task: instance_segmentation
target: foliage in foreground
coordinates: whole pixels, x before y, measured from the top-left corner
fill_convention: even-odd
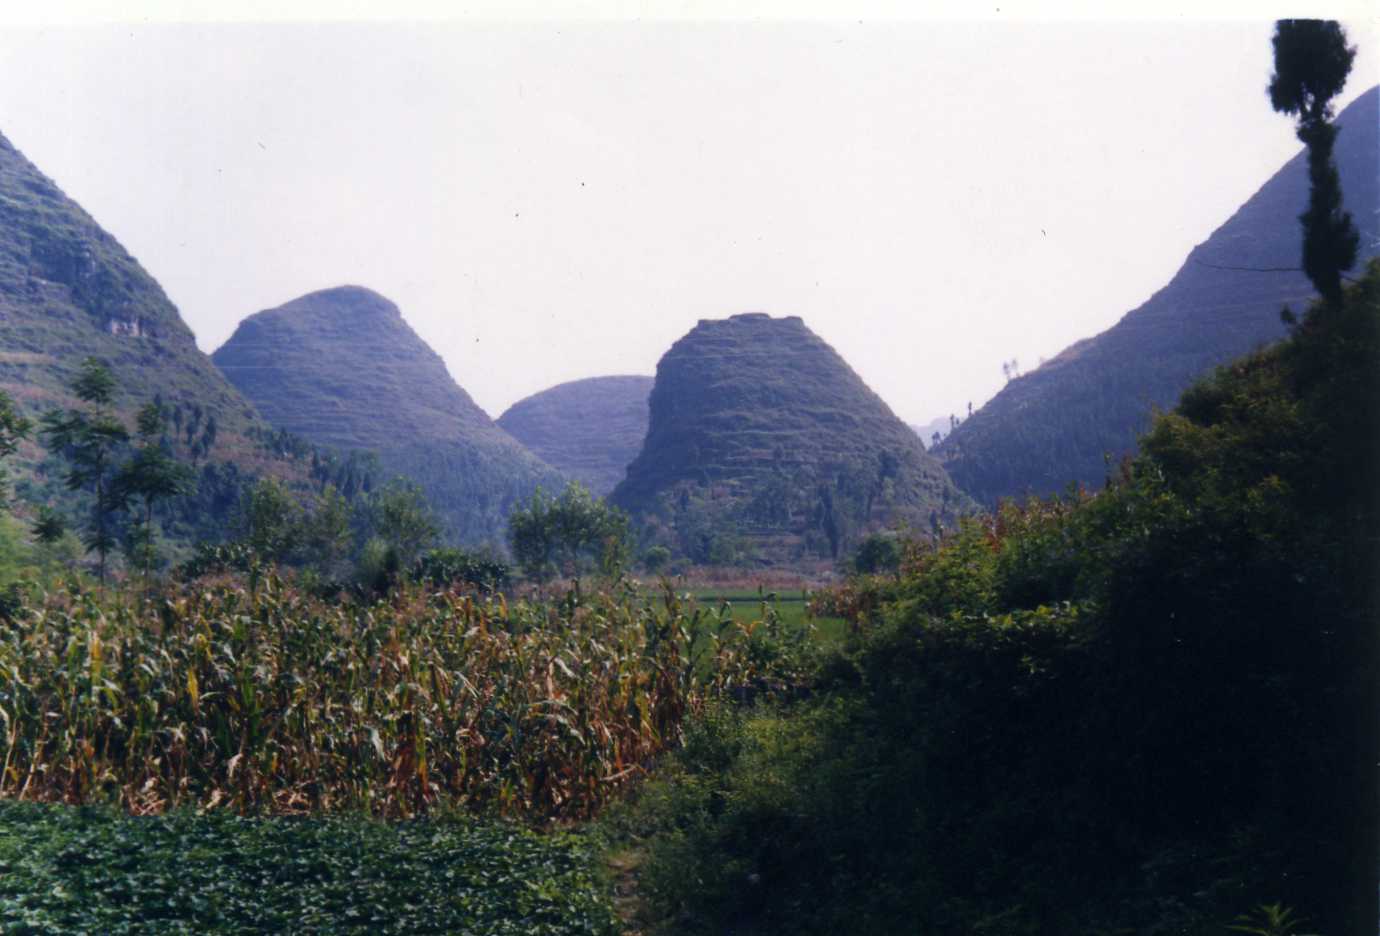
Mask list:
[[[195,584],[155,602],[99,603],[90,594],[50,593],[0,629],[0,796],[72,803],[113,802],[136,814],[193,805],[282,812],[359,811],[388,816],[412,816],[442,806],[463,805],[541,821],[589,816],[678,738],[682,718],[714,698],[759,692],[791,664],[768,635],[778,631],[768,607],[765,624],[684,603],[668,589],[660,598],[574,591],[546,605],[408,587],[375,604],[329,603],[308,597],[274,577],[252,575],[249,584]]]
[[[158,817],[122,817],[110,809],[60,807],[0,800],[0,929],[15,934],[156,933],[237,934],[272,932],[558,936],[617,933],[615,918],[594,875],[592,850],[578,838],[560,834],[540,835],[505,823],[441,819],[386,824],[359,817],[247,819],[216,811],[198,815],[180,812]]]
[[[967,523],[936,552],[912,552],[899,579],[865,579],[834,604],[857,614],[858,642],[824,666],[808,705],[698,721],[667,779],[650,785],[642,801],[654,845],[644,879],[667,924],[677,931],[1043,934],[1053,932],[1220,933],[1234,918],[1247,927],[1288,907],[1324,934],[1375,931],[1375,757],[1377,569],[1380,544],[1380,265],[1338,305],[1318,304],[1287,342],[1225,368],[1190,391],[1143,441],[1143,455],[1102,495],[1005,507],[993,518]]]

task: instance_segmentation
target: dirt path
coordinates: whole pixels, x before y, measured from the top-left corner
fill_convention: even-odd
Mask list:
[[[637,887],[640,868],[646,857],[644,852],[636,849],[628,849],[611,855],[606,859],[614,877],[614,908],[622,922],[624,936],[646,936],[646,909]]]

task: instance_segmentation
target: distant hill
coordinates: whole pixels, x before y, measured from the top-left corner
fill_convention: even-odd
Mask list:
[[[661,358],[650,398],[650,425],[643,447],[612,496],[613,502],[644,518],[656,533],[697,561],[717,562],[748,558],[775,562],[807,556],[840,556],[864,532],[884,524],[906,522],[922,532],[951,521],[968,503],[915,435],[827,344],[814,335],[798,317],[774,318],[754,312],[721,320],[702,320]]]
[[[547,463],[581,483],[596,496],[607,496],[625,476],[627,466],[640,450],[649,424],[649,398],[654,378],[642,376],[613,376],[589,378],[560,384],[515,403],[497,419],[497,424]]]
[[[1297,219],[1308,199],[1306,156],[1296,155],[1203,244],[1196,246],[1171,282],[1106,332],[1074,344],[1036,370],[1010,381],[990,402],[963,422],[936,450],[957,484],[981,502],[990,504],[1000,497],[1060,491],[1073,481],[1100,487],[1106,477],[1107,463],[1134,449],[1136,436],[1146,428],[1154,408],[1169,408],[1198,375],[1285,334],[1279,311],[1286,303],[1300,314],[1314,293],[1303,273],[1273,270],[1300,267],[1301,233]],[[1346,205],[1362,235],[1361,261],[1380,252],[1380,139],[1380,92],[1371,88],[1342,112],[1336,150]]]
[[[924,424],[908,424],[921,440],[927,449],[931,449],[933,445],[933,436],[937,433],[942,440],[951,430],[951,422],[949,417],[941,417]]]
[[[441,358],[410,329],[393,303],[362,286],[344,286],[315,292],[246,318],[212,359],[233,384],[256,405],[270,423],[307,440],[341,450],[375,450],[385,470],[415,479],[446,523],[450,539],[460,542],[502,541],[506,516],[514,504],[527,498],[538,485],[555,490],[564,478],[496,426],[450,376]]]

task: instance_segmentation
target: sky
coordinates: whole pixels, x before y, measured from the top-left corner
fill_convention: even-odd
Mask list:
[[[981,405],[1003,385],[1002,363],[1016,358],[1023,370],[1113,323],[1170,280],[1187,255],[1299,149],[1291,121],[1268,106],[1272,23],[1218,7],[1091,19],[1092,4],[952,7],[918,18],[901,5],[666,3],[470,4],[460,9],[411,0],[382,4],[107,2],[79,0],[0,11],[0,132],[113,234],[163,286],[208,353],[225,341],[242,318],[314,290],[353,282],[393,299],[412,328],[442,356],[453,376],[492,417],[520,398],[569,379],[653,371],[662,353],[700,320],[749,311],[802,316],[904,420],[919,423]],[[1342,106],[1380,79],[1376,15],[1356,4],[1337,11],[1359,51]]]

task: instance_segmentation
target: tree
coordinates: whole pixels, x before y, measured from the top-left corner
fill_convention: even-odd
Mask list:
[[[39,508],[38,516],[31,527],[31,532],[40,543],[46,546],[51,546],[60,541],[67,531],[66,523],[52,508],[44,506]]]
[[[140,528],[131,534],[131,554],[143,564],[146,586],[151,576],[154,558],[153,511],[156,502],[189,493],[194,486],[194,475],[188,467],[176,461],[158,442],[165,429],[165,412],[157,402],[149,402],[140,411],[136,420],[141,444],[133,457],[122,466],[114,479],[113,488],[120,501],[137,500],[142,502],[143,514]]]
[[[1273,41],[1275,69],[1268,90],[1274,111],[1297,116],[1297,137],[1307,146],[1310,184],[1309,205],[1299,219],[1304,231],[1302,266],[1322,297],[1334,304],[1341,299],[1341,273],[1354,265],[1360,240],[1349,213],[1343,210],[1339,175],[1332,155],[1338,129],[1332,122],[1331,100],[1342,90],[1352,65],[1356,49],[1347,45],[1345,32],[1335,20],[1277,20]]]
[[[571,482],[558,498],[552,498],[537,489],[526,508],[516,509],[509,518],[509,541],[514,557],[529,577],[544,582],[555,569],[574,576],[594,566],[606,575],[615,576],[627,562],[629,532],[627,516],[621,511],[594,497],[578,482]]]
[[[353,541],[350,505],[334,486],[328,483],[316,498],[313,506],[302,524],[301,542],[305,561],[316,568],[319,573],[329,578],[336,576],[350,552]]]
[[[49,447],[63,456],[70,465],[64,482],[70,490],[91,489],[94,495],[91,519],[82,541],[87,549],[98,554],[98,574],[101,584],[105,583],[108,553],[116,543],[110,528],[111,520],[124,506],[112,481],[113,462],[115,455],[128,440],[130,434],[111,411],[116,389],[114,378],[106,367],[96,358],[86,358],[71,385],[72,392],[89,408],[50,411],[43,418],[43,433]]]
[[[267,562],[281,563],[287,561],[299,545],[302,528],[302,507],[282,484],[272,479],[260,479],[242,495],[233,523],[235,537],[247,544],[257,556]]]
[[[863,574],[877,574],[885,572],[894,572],[899,569],[902,558],[902,544],[895,535],[873,534],[863,539],[855,551],[852,563],[854,571]]]
[[[372,493],[365,504],[367,524],[373,536],[383,541],[392,555],[389,561],[390,569],[403,570],[410,568],[423,551],[434,543],[440,535],[439,526],[428,503],[417,485],[397,479],[381,489]]]
[[[0,462],[11,456],[17,451],[20,442],[27,436],[32,427],[32,423],[20,413],[9,395],[0,390]],[[4,467],[0,464],[0,510],[8,505],[8,479]]]
[[[662,545],[654,545],[647,549],[642,558],[642,565],[649,573],[655,573],[668,565],[672,557],[670,549]]]

